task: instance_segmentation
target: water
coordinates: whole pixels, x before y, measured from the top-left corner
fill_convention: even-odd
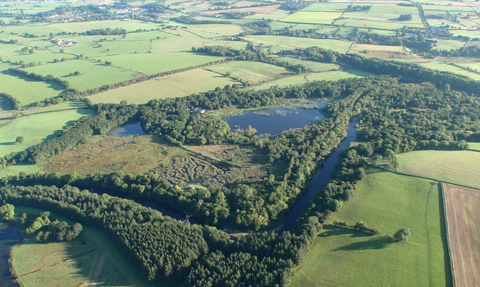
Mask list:
[[[283,223],[283,227],[281,228],[280,233],[288,230],[294,226],[297,221],[309,205],[311,200],[312,200],[317,192],[325,188],[326,185],[339,158],[339,155],[348,148],[351,142],[355,140],[357,135],[355,127],[354,127],[358,120],[354,119],[349,124],[347,131],[347,137],[341,142],[339,146],[326,160],[315,176],[307,190],[300,198],[296,205],[291,209]]]
[[[145,135],[146,133],[144,132],[140,122],[131,122],[116,127],[110,130],[107,134],[107,136],[116,136],[121,137],[134,136]]]
[[[9,251],[11,247],[21,241],[23,237],[20,232],[21,224],[17,223],[16,225],[12,226],[8,224],[0,222],[0,258],[1,256],[0,265],[0,287],[11,287],[18,286],[10,272],[9,267],[8,258],[9,260]]]
[[[246,112],[241,115],[223,118],[229,125],[232,131],[239,129],[246,129],[249,125],[256,129],[258,134],[266,134],[276,135],[286,130],[303,127],[314,121],[323,119],[324,117],[320,114],[319,110],[327,105],[327,102],[321,102],[315,101],[310,103],[305,103],[300,105],[287,107],[279,107],[271,109],[251,112]]]

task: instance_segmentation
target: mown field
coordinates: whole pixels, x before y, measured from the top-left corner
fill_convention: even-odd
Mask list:
[[[419,63],[419,65],[436,70],[449,72],[465,76],[475,80],[480,80],[480,74],[475,73],[462,68],[447,64],[439,62],[429,62],[427,63]]]
[[[304,262],[293,277],[291,286],[452,286],[446,245],[438,185],[430,185],[430,181],[373,169],[369,169],[366,176],[359,184],[355,197],[345,203],[340,211],[335,213],[318,236]],[[349,222],[352,226],[355,222],[362,221],[369,227],[380,230],[380,235],[371,235],[350,229],[332,226],[334,220]],[[411,234],[406,242],[393,242],[385,237],[386,233],[391,236],[401,227],[409,227]]]
[[[93,115],[95,113],[90,109],[78,109],[72,110],[51,112],[29,116],[19,118],[0,128],[0,157],[14,152],[19,152],[44,140],[52,138],[66,126],[71,124],[83,116]],[[15,141],[18,136],[24,137],[23,143],[16,143]]]
[[[10,95],[16,98],[22,105],[26,105],[34,103],[38,101],[42,101],[46,98],[54,97],[58,96],[61,91],[57,89],[58,87],[48,83],[21,78],[4,74],[0,74],[0,93],[5,93]]]
[[[128,86],[93,95],[89,97],[94,103],[104,102],[111,103],[118,103],[124,99],[129,103],[141,104],[153,99],[157,99],[175,97],[181,97],[196,93],[203,92],[227,85],[238,83],[230,78],[202,69],[196,69],[170,75]]]
[[[475,286],[480,280],[480,220],[480,190],[473,189],[447,184],[442,184],[445,207],[446,220],[448,228],[449,247],[451,255],[453,274],[456,286]]]
[[[93,228],[83,226],[83,231],[77,240],[70,242],[37,243],[34,239],[28,239],[13,247],[13,263],[20,282],[26,286],[93,286],[97,285],[110,286],[151,286],[138,272],[131,262],[121,254],[113,243],[102,233]],[[14,212],[19,213],[25,212],[29,217],[35,218],[41,212],[46,210],[23,207],[16,207]],[[72,221],[52,213],[50,218],[64,220],[72,225]]]
[[[406,173],[423,176],[437,180],[449,182],[476,188],[480,188],[480,181],[478,175],[480,172],[480,153],[475,151],[447,151],[425,150],[415,151],[399,154],[398,157],[401,166],[399,171]]]
[[[284,76],[293,75],[293,72],[289,71],[285,68],[273,65],[260,62],[240,61],[233,61],[213,66],[206,68],[206,69],[223,75],[229,73],[232,78],[240,79],[244,82],[249,82],[253,84],[263,82]]]

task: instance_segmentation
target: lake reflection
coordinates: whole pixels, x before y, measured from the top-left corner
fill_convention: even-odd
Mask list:
[[[249,125],[256,129],[258,134],[263,134],[267,133],[272,135],[276,135],[286,130],[303,127],[314,121],[320,120],[324,118],[320,113],[319,110],[327,105],[327,102],[320,102],[314,101],[293,106],[285,107],[279,107],[271,109],[250,112],[246,112],[241,115],[223,118],[222,119],[228,123],[232,131],[239,129],[246,129]]]
[[[143,135],[147,134],[143,131],[143,129],[140,122],[133,122],[135,123],[130,122],[116,127],[110,130],[107,134],[107,136],[115,136],[122,137]]]

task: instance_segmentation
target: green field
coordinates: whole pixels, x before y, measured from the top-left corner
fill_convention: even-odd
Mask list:
[[[133,264],[119,252],[115,245],[101,232],[91,227],[83,226],[82,234],[74,241],[66,242],[37,243],[33,238],[22,242],[13,248],[13,261],[17,274],[23,275],[41,268],[45,269],[17,278],[26,286],[89,286],[93,285],[116,286],[151,286],[139,273]],[[14,212],[19,213],[25,212],[32,219],[45,210],[25,207],[16,207]],[[69,219],[52,213],[49,219],[57,219],[73,224]]]
[[[303,23],[324,24],[331,24],[335,19],[339,18],[342,14],[343,13],[335,12],[305,12],[301,11],[293,14],[282,19],[281,20],[281,21],[294,23]]]
[[[277,59],[288,62],[292,64],[300,64],[307,67],[308,68],[312,71],[315,72],[319,72],[333,70],[340,69],[341,67],[340,65],[331,63],[324,63],[309,61],[303,60],[296,58],[284,57],[280,57]]]
[[[174,30],[169,34],[176,36],[170,38],[157,40],[153,41],[151,45],[151,53],[166,52],[191,51],[191,47],[199,47],[203,46],[205,39],[202,38],[187,31],[183,30]]]
[[[71,60],[52,64],[42,65],[25,69],[26,71],[46,76],[47,75],[52,75],[70,83],[70,87],[82,91],[102,86],[108,84],[113,84],[131,79],[138,73],[125,69],[119,68],[114,65],[109,66],[104,63],[98,63],[97,61],[89,60]],[[80,75],[76,76],[69,76],[69,74],[76,71],[80,72]]]
[[[302,12],[344,12],[347,7],[351,3],[314,3],[302,9]]]
[[[436,47],[434,47],[435,49],[444,50],[459,49],[463,47],[466,43],[466,42],[459,41],[455,40],[437,40]]]
[[[350,19],[345,19],[343,18],[335,21],[334,25],[342,25],[362,28],[383,29],[391,30],[404,28],[403,27],[406,25],[418,28],[424,28],[423,24],[419,23],[408,23],[408,21],[404,21],[407,23],[403,23],[403,21],[390,22],[373,20]]]
[[[125,99],[128,103],[143,104],[153,99],[157,99],[173,97],[181,97],[189,95],[193,93],[205,92],[216,88],[237,83],[231,79],[203,69],[196,69],[170,75],[128,86],[93,95],[89,97],[94,103],[104,102],[117,103]]]
[[[0,178],[7,176],[17,175],[21,172],[23,172],[27,174],[34,174],[40,172],[40,168],[36,165],[11,165],[7,167],[2,169],[0,166]]]
[[[229,62],[213,66],[206,68],[208,70],[224,75],[228,72],[230,73],[232,78],[236,78],[240,79],[244,82],[249,82],[253,84],[263,82],[277,78],[281,76],[291,75],[294,73],[287,70],[286,68],[264,63],[260,62],[240,61],[232,61]]]
[[[321,80],[329,81],[333,81],[348,78],[353,78],[369,76],[374,74],[353,69],[346,69],[348,70],[338,71],[334,71],[318,73],[314,73],[307,76],[310,81],[323,81]]]
[[[421,66],[436,70],[450,72],[456,74],[462,75],[478,81],[479,79],[480,81],[480,74],[475,73],[455,66],[439,62],[430,62],[426,63],[419,63]]]
[[[58,96],[61,90],[57,90],[53,89],[51,85],[45,82],[37,81],[26,79],[19,78],[15,76],[0,74],[0,93],[4,93],[9,94],[16,98],[22,105],[26,105],[34,103],[38,101],[42,101],[46,98],[54,97]]]
[[[261,43],[268,46],[274,46],[279,45],[285,47],[285,49],[300,48],[305,48],[313,46],[317,46],[324,49],[329,49],[334,50],[341,53],[345,53],[349,50],[351,43],[350,41],[337,40],[333,39],[319,39],[301,38],[282,36],[263,36],[254,35],[245,37],[245,39],[254,43]]]
[[[12,152],[17,152],[22,151],[46,139],[51,139],[66,125],[71,124],[83,116],[93,115],[93,111],[89,109],[79,109],[77,110],[72,110],[53,112],[18,118],[7,125],[0,128],[0,144],[1,148],[0,156],[3,156]],[[19,136],[24,136],[24,143],[15,144],[15,140]]]
[[[399,154],[398,157],[401,166],[400,171],[405,173],[423,176],[433,179],[476,188],[480,188],[480,179],[478,176],[480,173],[480,153],[473,151],[448,151],[422,150]]]
[[[480,151],[480,143],[473,143],[469,142],[468,145],[469,145],[469,149],[472,150]]]
[[[286,87],[294,85],[304,84],[308,81],[305,79],[305,75],[296,75],[298,76],[287,77],[279,80],[267,82],[267,83],[254,87],[253,90],[264,90],[275,86],[282,87]]]
[[[134,73],[153,74],[179,69],[206,64],[207,63],[222,60],[223,58],[194,53],[192,52],[173,52],[169,53],[159,53],[137,54],[132,54],[113,56],[103,57],[99,58],[103,61],[110,61],[113,66],[128,70]]]
[[[449,263],[445,264],[447,255],[441,208],[439,204],[439,191],[437,185],[431,186],[428,180],[398,175],[388,172],[372,169],[367,171],[367,176],[359,183],[355,197],[345,204],[341,210],[334,214],[317,238],[305,260],[292,279],[292,286],[422,286],[451,286],[451,277]],[[350,229],[330,225],[334,220],[345,221],[352,225],[358,221],[364,221],[368,227],[378,229],[381,235],[371,235]],[[408,227],[411,232],[408,241],[396,243],[384,237],[386,233],[392,236],[400,227]]]
[[[79,99],[72,99],[74,100],[65,101],[55,105],[52,105],[40,108],[32,108],[28,110],[24,111],[25,115],[30,115],[42,113],[55,111],[59,111],[71,109],[83,109],[88,107],[83,103],[83,101]]]

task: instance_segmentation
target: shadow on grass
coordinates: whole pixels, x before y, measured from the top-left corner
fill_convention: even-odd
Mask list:
[[[387,247],[391,244],[396,242],[393,239],[385,237],[375,237],[377,238],[372,238],[365,241],[357,242],[349,244],[333,250],[334,251],[347,251],[358,250],[383,249]]]
[[[363,232],[353,229],[345,227],[340,227],[333,225],[324,225],[323,230],[324,230],[320,235],[319,233],[318,237],[325,237],[342,235],[346,235],[350,234],[351,236],[349,237],[372,237],[374,234]]]
[[[1,143],[0,144],[0,145],[4,145],[7,146],[8,145],[9,146],[17,144],[14,142],[3,142]]]

